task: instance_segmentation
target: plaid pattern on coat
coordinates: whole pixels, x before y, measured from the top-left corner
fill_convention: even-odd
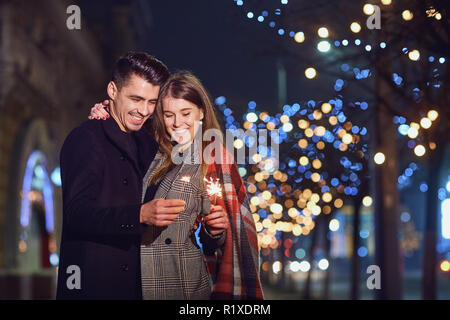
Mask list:
[[[142,238],[141,253],[141,274],[143,299],[149,300],[192,299],[210,299],[212,288],[212,281],[207,269],[204,256],[196,241],[193,227],[199,214],[205,215],[209,213],[211,203],[204,189],[203,174],[200,164],[187,164],[183,163],[168,172],[159,185],[154,198],[179,199],[186,201],[185,210],[167,227],[148,226]],[[200,232],[200,237],[204,250],[213,251],[222,245],[225,239],[225,232],[217,236],[211,236],[203,226]],[[158,152],[144,179],[144,196],[149,180],[159,166],[163,163],[165,156]],[[183,181],[181,177],[189,177],[189,182]]]

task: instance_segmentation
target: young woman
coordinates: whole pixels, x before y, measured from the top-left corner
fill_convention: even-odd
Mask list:
[[[161,88],[159,97],[152,119],[148,128],[159,144],[159,151],[144,178],[144,196],[150,187],[157,190],[152,198],[181,199],[186,201],[185,210],[167,227],[149,226],[142,239],[141,254],[141,267],[143,294],[143,299],[262,299],[263,295],[259,278],[259,259],[256,232],[244,185],[232,157],[218,141],[213,142],[220,148],[209,148],[210,141],[203,141],[202,134],[211,129],[220,130],[211,101],[205,89],[199,80],[189,72],[180,72],[171,76]],[[205,178],[209,181],[218,181],[222,192],[213,196],[212,206],[205,185]],[[97,104],[91,111],[90,119],[109,117],[102,104]],[[201,221],[200,239],[203,247],[203,252],[197,245],[194,233],[198,226]]]

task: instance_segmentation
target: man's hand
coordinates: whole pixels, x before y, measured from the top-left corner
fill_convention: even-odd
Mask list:
[[[210,211],[211,209],[210,214],[208,214],[205,218],[206,223],[206,227],[209,233],[214,236],[219,234],[226,230],[229,226],[229,222],[228,217],[226,212],[223,208],[222,206],[216,205],[217,206],[212,205]]]
[[[140,215],[140,223],[144,223],[148,225],[163,226],[168,226],[177,218],[179,214],[185,210],[185,201],[178,199],[172,199],[168,200],[162,199],[155,199],[146,203],[141,206]]]

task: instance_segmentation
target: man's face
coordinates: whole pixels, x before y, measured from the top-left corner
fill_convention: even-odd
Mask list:
[[[133,73],[123,87],[119,90],[113,81],[108,84],[108,94],[112,101],[111,106],[111,115],[118,124],[121,130],[125,132],[137,131],[141,129],[146,120],[153,114],[158,97],[160,86],[156,86],[147,81],[143,78],[136,75]]]

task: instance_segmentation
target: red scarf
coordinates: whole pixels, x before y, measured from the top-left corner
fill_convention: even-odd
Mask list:
[[[214,281],[212,299],[264,299],[259,274],[259,250],[256,230],[245,187],[233,158],[222,145],[222,164],[215,161],[208,166],[207,177],[218,178],[223,188],[223,197],[216,199],[217,205],[221,205],[226,210],[230,223],[226,233],[226,239],[221,253],[217,253],[213,256],[206,256],[208,270]]]

